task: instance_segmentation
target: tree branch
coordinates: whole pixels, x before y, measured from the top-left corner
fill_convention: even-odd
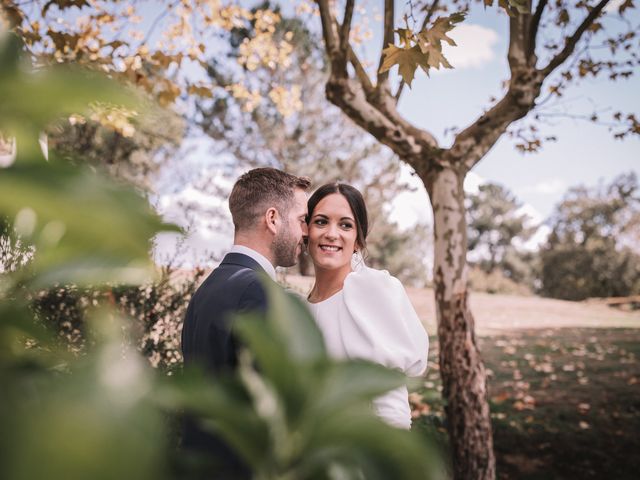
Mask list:
[[[167,8],[158,15],[154,20],[143,40],[140,44],[140,46],[145,45],[149,42],[150,39],[153,34],[155,29],[161,20],[172,10],[177,6],[178,2],[176,1],[167,6]]]
[[[346,62],[348,54],[349,40],[350,30],[352,19],[354,7],[354,0],[347,0],[344,13],[342,25],[340,29],[340,50],[341,56],[344,60]]]
[[[566,40],[564,48],[550,61],[548,65],[541,70],[545,77],[549,75],[573,53],[578,42],[586,30],[593,24],[610,0],[601,0],[589,13],[588,15],[578,27],[572,36]]]
[[[360,83],[352,79],[344,79],[332,77],[327,84],[327,99],[337,106],[353,121],[381,142],[389,147],[402,158],[408,161],[419,159],[424,161],[432,150],[438,146],[434,137],[428,133],[412,126],[393,111],[386,109],[387,105],[374,105],[367,97]]]
[[[337,106],[353,121],[414,166],[417,170],[424,170],[431,167],[440,151],[437,147],[437,141],[431,134],[415,127],[398,114],[396,104],[388,88],[383,87],[383,82],[374,87],[368,75],[350,45],[347,45],[349,60],[353,65],[357,78],[352,78],[348,70],[341,67],[337,59],[340,54],[336,41],[341,28],[329,10],[328,0],[315,0],[320,8],[325,45],[331,65],[330,75],[326,87],[326,95],[328,100]],[[393,0],[386,0],[385,33],[393,42]],[[388,78],[382,77],[388,84]]]
[[[439,5],[439,0],[434,0],[434,1],[430,6],[428,11],[424,19],[420,30],[424,30],[431,19],[433,15],[437,9]]]
[[[395,102],[397,103],[402,94],[405,84],[404,79],[401,79],[400,83],[396,92],[394,96]]]
[[[345,9],[345,16],[342,27],[331,14],[329,4],[327,0],[316,0],[320,11],[323,35],[327,55],[331,64],[331,75],[343,78],[348,78],[348,73],[346,67],[347,59],[353,66],[357,77],[361,84],[364,91],[368,94],[372,93],[374,88],[368,74],[367,73],[348,40],[353,11],[354,1],[350,0]]]
[[[348,46],[348,58],[350,62],[354,68],[356,75],[360,82],[367,95],[369,95],[374,92],[374,87],[368,74],[364,68],[350,44]]]
[[[385,0],[384,25],[384,33],[382,51],[390,44],[393,44],[394,40],[394,0]],[[380,89],[382,84],[387,82],[389,74],[388,70],[383,73],[379,73],[380,70],[384,61],[384,55],[381,51],[378,69],[377,80],[377,84],[376,88]]]
[[[512,123],[523,118],[535,108],[535,102],[541,92],[544,75],[539,71],[525,66],[513,68],[509,87],[503,98],[468,127],[457,135],[451,148],[447,150],[444,156],[449,157],[449,161],[464,166],[467,172],[486,155]]]
[[[527,55],[530,56],[535,53],[536,41],[537,34],[543,12],[546,7],[548,0],[539,0],[534,14],[531,21],[529,33],[529,37],[527,49]]]
[[[321,19],[324,42],[327,54],[332,66],[332,72],[336,74],[340,73],[342,76],[347,77],[346,67],[343,72],[338,68],[334,68],[340,66],[336,63],[340,55],[339,48],[340,48],[337,37],[337,31],[334,30],[335,20],[332,16],[328,0],[315,0],[319,8]]]

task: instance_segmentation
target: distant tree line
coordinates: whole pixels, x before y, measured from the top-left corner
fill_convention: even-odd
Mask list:
[[[536,230],[530,217],[523,212],[521,203],[504,187],[491,183],[480,186],[478,192],[469,195],[467,200],[469,228],[468,238],[470,255],[475,272],[471,277],[473,288],[490,291],[517,292],[519,286],[526,286],[531,292],[554,298],[570,300],[581,300],[592,297],[607,297],[628,296],[640,293],[640,190],[637,175],[631,172],[618,176],[608,184],[602,183],[594,187],[578,186],[569,189],[546,223],[550,229],[548,237],[537,250],[523,248]]]

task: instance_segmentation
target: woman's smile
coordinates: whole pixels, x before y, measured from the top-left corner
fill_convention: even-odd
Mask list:
[[[354,215],[345,197],[340,194],[330,194],[319,201],[311,214],[308,230],[308,238],[309,252],[314,261],[316,269],[331,270],[339,269],[348,272],[351,268],[351,259],[356,247],[357,230]]]
[[[338,246],[334,245],[328,245],[322,244],[318,246],[320,250],[327,253],[336,253],[342,250],[342,248]]]

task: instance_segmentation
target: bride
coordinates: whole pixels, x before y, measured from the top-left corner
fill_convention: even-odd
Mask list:
[[[400,282],[385,271],[371,269],[364,265],[362,258],[368,232],[368,220],[366,206],[362,196],[358,190],[348,184],[332,183],[318,188],[308,201],[308,250],[315,268],[315,283],[307,299],[309,307],[324,337],[329,354],[333,357],[366,359],[390,368],[399,369],[409,376],[421,376],[427,367],[428,337]],[[379,397],[373,402],[376,414],[391,425],[408,430],[412,424],[407,386],[403,386]]]

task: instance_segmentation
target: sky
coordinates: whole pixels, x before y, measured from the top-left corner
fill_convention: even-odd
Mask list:
[[[472,191],[482,181],[496,182],[506,186],[527,206],[530,213],[540,219],[547,218],[569,187],[579,184],[595,185],[600,181],[609,181],[619,174],[631,171],[640,172],[640,137],[615,140],[607,128],[583,120],[563,119],[554,124],[542,126],[544,132],[558,137],[557,142],[546,142],[538,153],[523,155],[516,150],[512,141],[504,136],[471,173],[466,186]],[[447,127],[466,127],[487,107],[489,97],[499,94],[500,82],[509,76],[506,55],[508,44],[506,16],[476,8],[466,20],[451,32],[450,36],[456,40],[457,47],[445,46],[445,53],[455,69],[436,71],[429,77],[419,72],[411,90],[401,100],[399,111],[415,125],[429,130],[440,139],[451,140],[442,134]],[[570,89],[563,100],[571,113],[591,113],[594,104],[603,109],[622,109],[628,112],[640,112],[640,77],[613,83],[603,79],[591,80]],[[409,201],[403,199],[403,205],[408,206]],[[636,13],[636,24],[640,18]]]
[[[580,184],[594,186],[600,181],[608,182],[618,175],[632,171],[640,174],[640,138],[628,137],[624,140],[615,140],[607,128],[581,120],[563,119],[541,127],[544,134],[557,137],[557,142],[546,142],[538,153],[524,155],[515,150],[513,141],[504,136],[467,177],[465,188],[472,192],[481,182],[495,182],[507,186],[524,205],[524,209],[536,220],[541,222],[549,216],[568,188]],[[451,136],[444,135],[446,129],[455,126],[463,128],[473,122],[489,104],[490,96],[499,96],[501,82],[509,77],[506,56],[508,44],[508,18],[497,9],[476,7],[464,21],[449,34],[457,43],[456,47],[445,46],[444,53],[455,69],[435,71],[428,77],[418,70],[411,89],[406,89],[399,104],[399,112],[412,123],[433,133],[444,147],[451,143]],[[619,109],[640,114],[640,78],[636,77],[612,83],[604,78],[584,81],[567,91],[560,107],[573,114],[591,114],[594,108],[610,112]],[[431,216],[427,195],[420,181],[406,167],[402,175],[418,188],[416,192],[402,194],[395,201],[392,215],[402,228],[408,228],[419,220],[430,222]],[[195,150],[184,164],[207,170],[207,140],[195,138]],[[381,44],[376,11],[367,13],[374,37],[361,47],[364,56],[375,55]],[[178,198],[189,197],[189,184],[183,190],[165,195],[161,200],[164,211],[171,212],[172,203]],[[193,245],[221,241],[219,236],[200,230],[193,238]],[[617,7],[622,0],[614,0],[606,21],[616,25]],[[631,18],[634,24],[640,24],[640,14],[635,10]],[[544,228],[535,241],[542,241],[545,232]]]

